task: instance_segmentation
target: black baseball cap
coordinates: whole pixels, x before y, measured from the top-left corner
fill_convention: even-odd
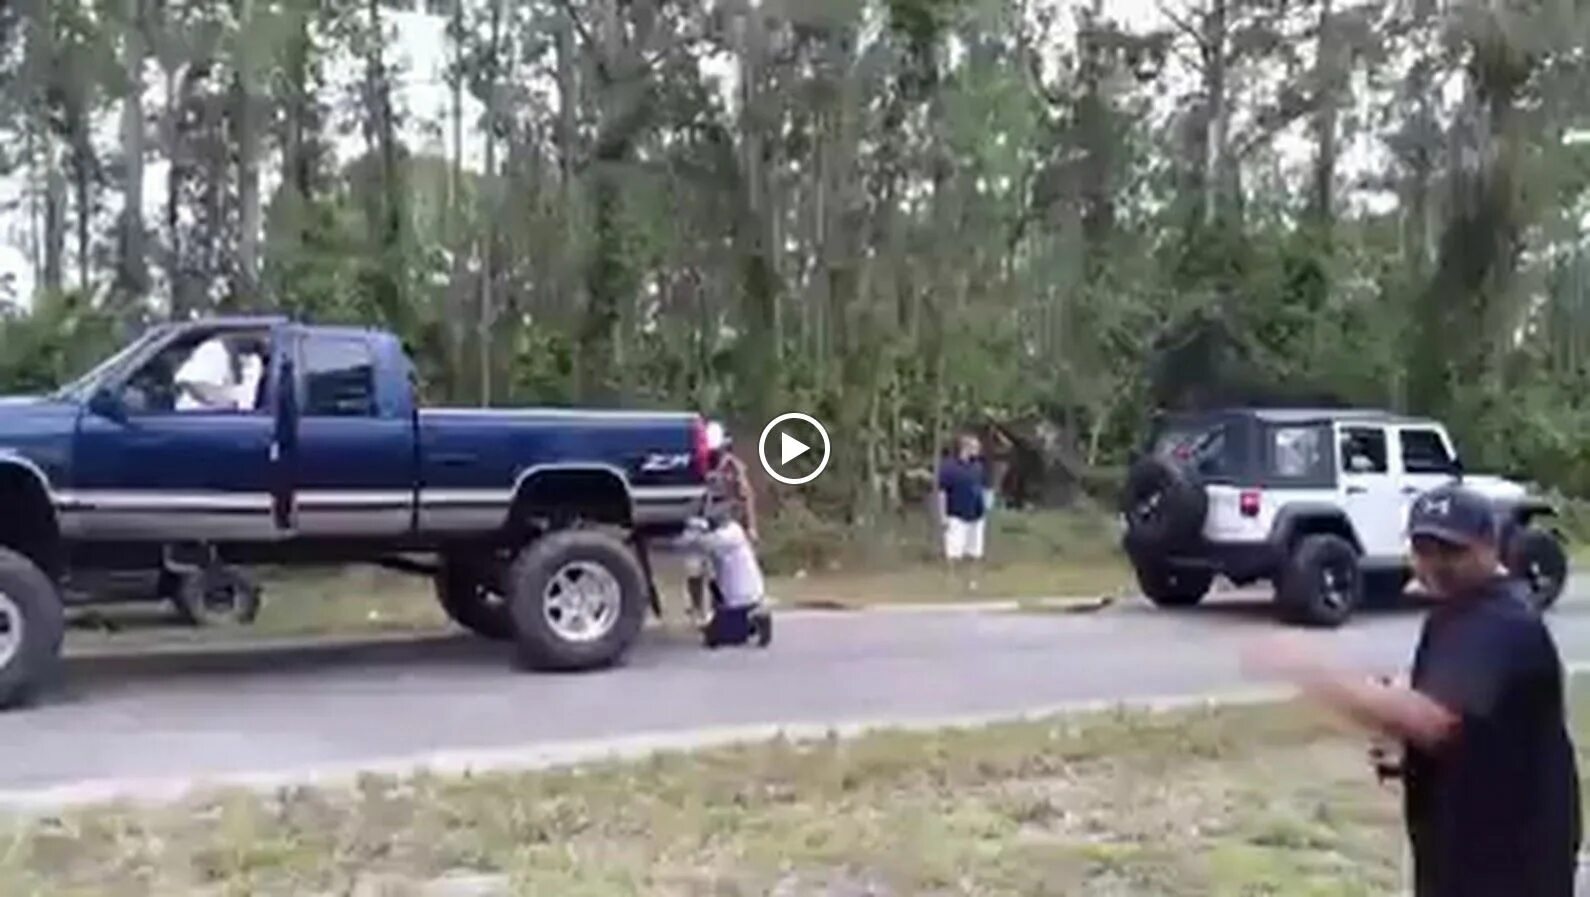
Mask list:
[[[1424,492],[1414,503],[1409,515],[1408,534],[1410,538],[1424,537],[1453,545],[1466,546],[1482,544],[1495,544],[1497,537],[1496,508],[1488,498],[1470,489],[1456,485],[1446,485]]]

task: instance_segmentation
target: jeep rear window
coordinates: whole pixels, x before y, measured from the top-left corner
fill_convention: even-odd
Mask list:
[[[1227,425],[1223,422],[1202,422],[1197,425],[1171,426],[1160,433],[1155,441],[1153,452],[1155,456],[1191,467],[1204,477],[1223,477],[1235,473],[1234,441],[1230,439]]]

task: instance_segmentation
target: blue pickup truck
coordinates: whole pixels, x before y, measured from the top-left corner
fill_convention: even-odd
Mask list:
[[[282,319],[245,318],[158,325],[75,381],[49,395],[0,399],[0,707],[20,703],[37,692],[57,668],[63,629],[62,584],[81,571],[159,569],[181,553],[192,564],[380,563],[434,576],[440,603],[455,621],[483,636],[513,642],[522,664],[537,669],[589,669],[617,662],[641,629],[654,598],[643,547],[648,536],[675,534],[700,507],[708,458],[705,421],[691,413],[539,409],[430,409],[417,406],[415,369],[396,338],[379,330],[305,325]],[[231,398],[203,394],[190,384],[185,365],[206,351],[251,362],[254,378],[237,377]]]

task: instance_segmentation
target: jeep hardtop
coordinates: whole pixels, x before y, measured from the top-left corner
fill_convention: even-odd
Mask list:
[[[1427,489],[1457,480],[1491,498],[1498,506],[1506,566],[1529,582],[1532,598],[1542,610],[1554,604],[1566,584],[1567,562],[1560,535],[1536,525],[1553,507],[1518,483],[1500,477],[1467,475],[1447,430],[1437,421],[1370,409],[1234,408],[1162,415],[1128,474],[1121,507],[1125,528],[1123,543],[1144,594],[1159,606],[1188,606],[1202,601],[1217,574],[1240,586],[1264,579],[1274,583],[1277,608],[1285,621],[1331,627],[1343,623],[1365,599],[1401,595],[1412,576],[1405,521],[1414,500]]]

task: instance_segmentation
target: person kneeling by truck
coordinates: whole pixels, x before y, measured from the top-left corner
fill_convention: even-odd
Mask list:
[[[737,520],[727,511],[719,509],[689,521],[682,539],[683,546],[697,553],[711,570],[713,599],[711,613],[701,628],[704,644],[710,648],[748,643],[754,635],[760,646],[768,646],[772,637],[772,618],[765,601],[764,578],[749,535]]]

